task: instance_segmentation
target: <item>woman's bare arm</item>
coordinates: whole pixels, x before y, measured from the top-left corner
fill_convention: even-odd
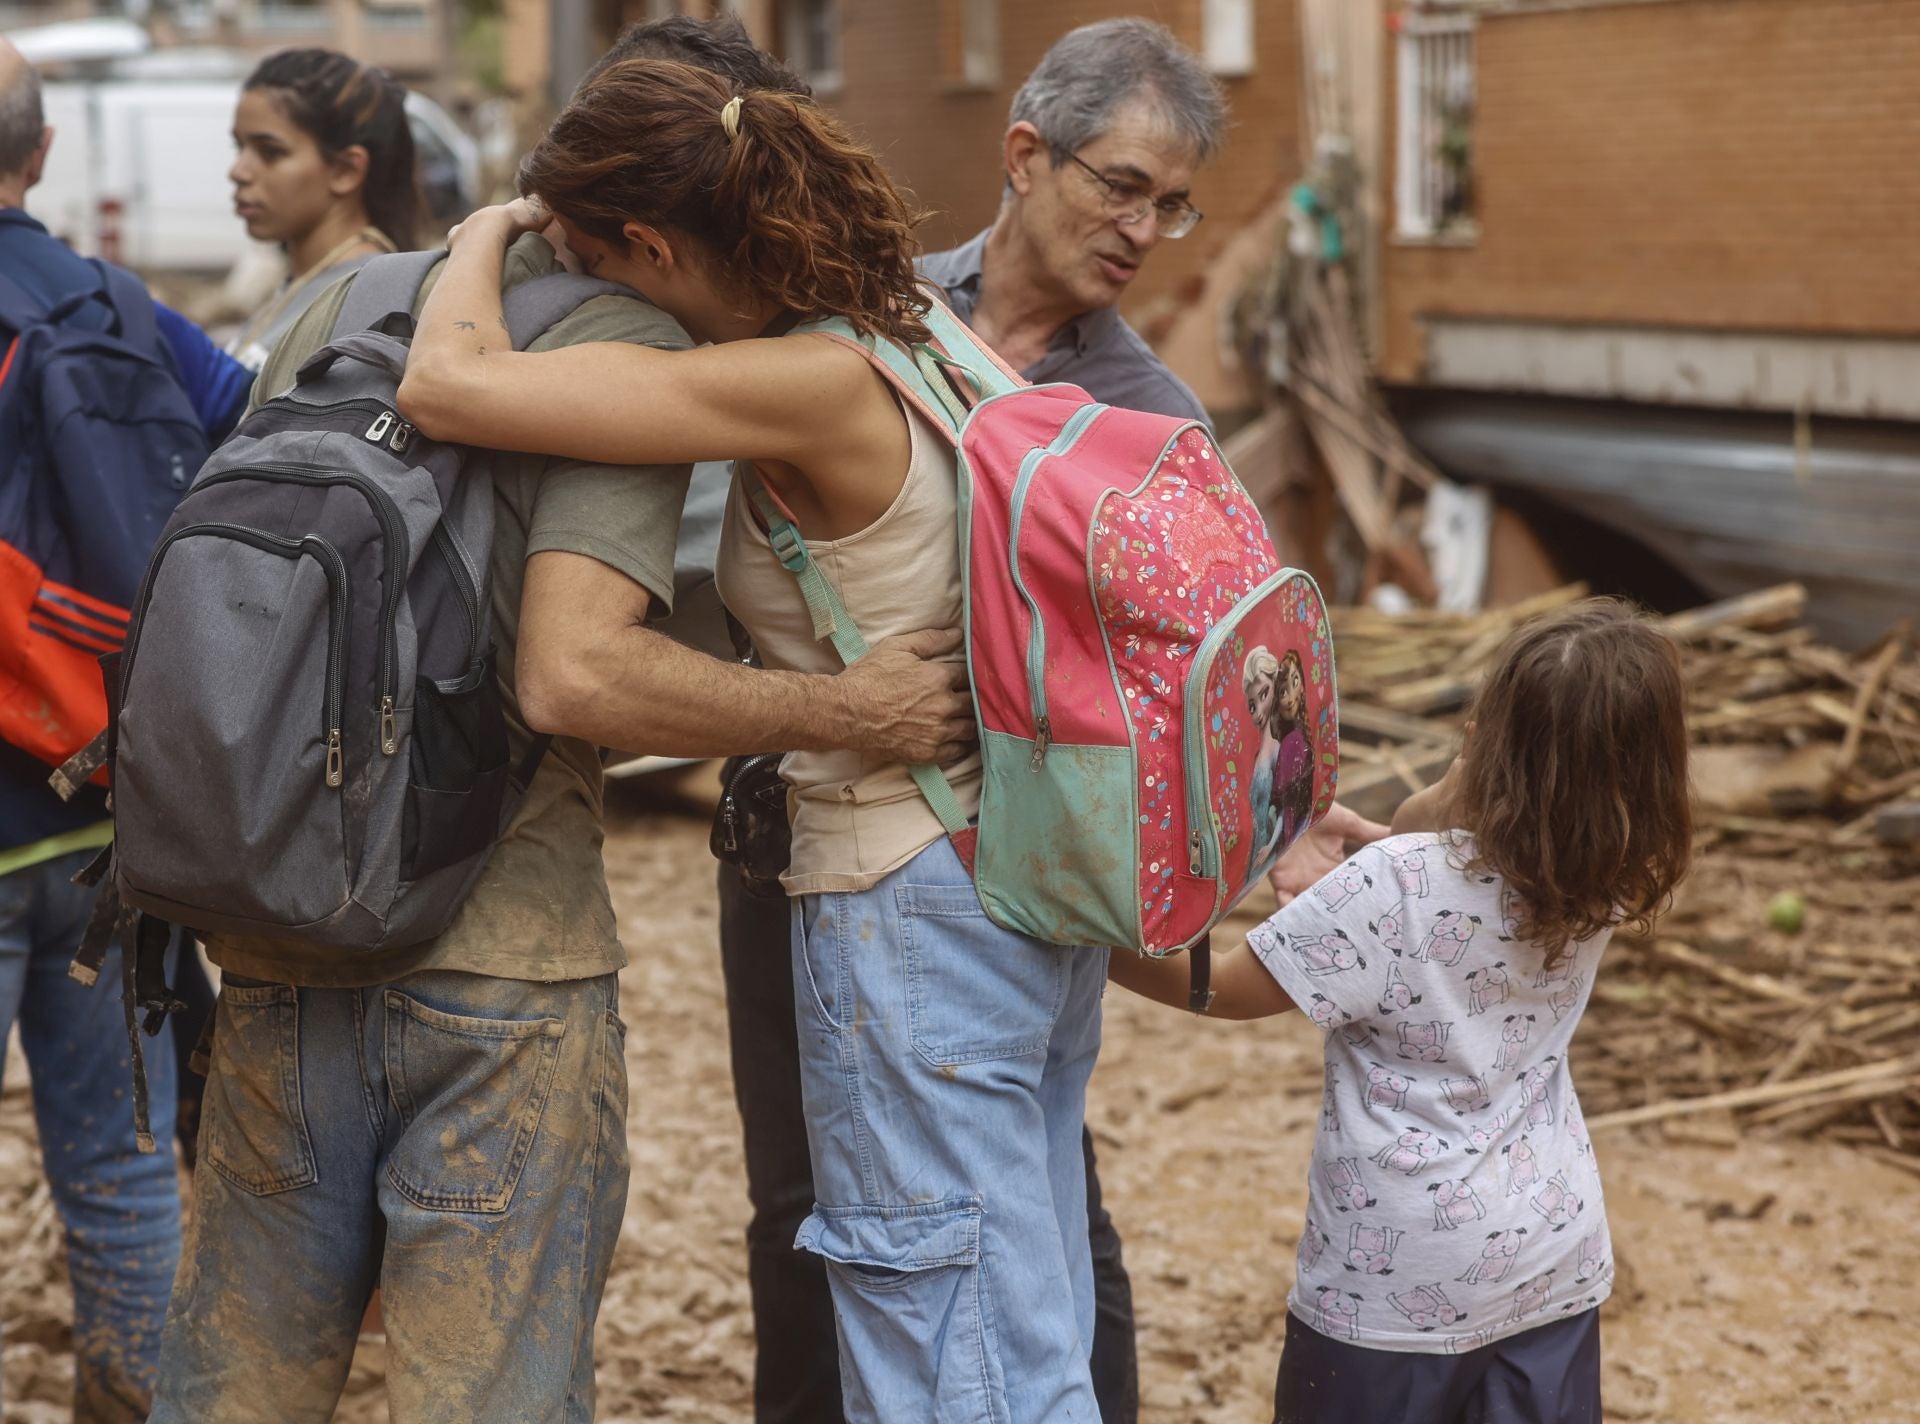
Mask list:
[[[676,353],[623,343],[593,343],[537,353],[514,352],[507,339],[500,287],[505,250],[534,214],[485,209],[462,225],[448,262],[421,315],[398,402],[401,413],[429,437],[491,448],[549,454],[605,464],[678,464],[702,460],[745,459],[784,461],[804,468],[838,423],[821,421],[822,412],[847,413],[882,395],[864,359],[829,339],[804,337],[741,341]],[[794,360],[795,341],[814,346],[813,359]]]

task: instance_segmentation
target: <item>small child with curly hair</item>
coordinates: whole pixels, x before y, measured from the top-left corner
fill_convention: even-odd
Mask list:
[[[1442,781],[1404,804],[1387,839],[1368,846],[1249,934],[1247,949],[1219,957],[1213,1015],[1249,1019],[1301,1008],[1325,1035],[1325,1089],[1276,1395],[1275,1424],[1451,1424],[1493,1419],[1519,1424],[1601,1424],[1598,1306],[1610,1291],[1613,1271],[1598,1170],[1569,1072],[1568,1050],[1614,928],[1649,923],[1687,870],[1691,845],[1684,691],[1676,647],[1650,623],[1616,601],[1592,599],[1522,626],[1502,649],[1475,701],[1462,751]],[[1185,1006],[1188,974],[1178,963],[1114,956],[1111,978],[1160,1002]]]

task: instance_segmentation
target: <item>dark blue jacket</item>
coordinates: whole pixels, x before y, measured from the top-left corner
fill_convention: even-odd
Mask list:
[[[47,786],[48,767],[30,754],[0,741],[0,850],[12,849],[105,819],[104,793],[93,787],[63,804]],[[166,353],[212,442],[224,437],[243,412],[251,379],[243,367],[216,347],[199,328],[176,313],[156,304],[156,322]],[[97,290],[101,281],[95,269],[20,208],[0,207],[0,270],[28,293],[51,306],[77,293]],[[105,305],[78,313],[73,320],[109,320]]]

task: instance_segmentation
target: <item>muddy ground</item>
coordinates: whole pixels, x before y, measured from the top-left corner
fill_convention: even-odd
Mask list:
[[[1689,1424],[1905,1424],[1920,1420],[1920,1178],[1835,1145],[1750,1141],[1733,1148],[1649,1129],[1599,1136],[1620,1279],[1603,1316],[1608,1420]],[[1304,1198],[1303,1167],[1320,1094],[1316,1035],[1300,1021],[1207,1025],[1115,993],[1091,1109],[1109,1201],[1126,1240],[1139,1318],[1145,1424],[1255,1424],[1267,1411]],[[695,819],[627,808],[614,814],[607,866],[633,962],[622,977],[633,1093],[631,1198],[598,1340],[602,1420],[748,1421],[751,1342],[742,1232],[747,1210],[714,946],[716,916],[703,826]],[[72,1363],[55,1223],[39,1174],[22,1065],[15,1054],[0,1104],[0,1314],[4,1330],[5,1420],[47,1424],[64,1417]],[[340,1420],[385,1421],[379,1341],[364,1345]]]

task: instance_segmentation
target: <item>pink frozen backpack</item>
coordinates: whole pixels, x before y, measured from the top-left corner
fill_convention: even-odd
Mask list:
[[[938,768],[913,767],[913,776],[973,872],[982,907],[999,925],[1052,943],[1107,946],[1157,956],[1193,949],[1193,1007],[1207,1005],[1207,934],[1334,800],[1338,731],[1332,640],[1325,606],[1311,576],[1282,566],[1257,510],[1201,423],[1101,405],[1075,385],[1027,386],[936,299],[925,317],[935,340],[909,350],[836,319],[797,326],[856,347],[958,450],[961,561],[965,580],[966,644],[985,772],[977,825],[970,825]],[[749,487],[776,553],[801,584],[819,636],[852,663],[867,647],[785,509],[751,477]]]

